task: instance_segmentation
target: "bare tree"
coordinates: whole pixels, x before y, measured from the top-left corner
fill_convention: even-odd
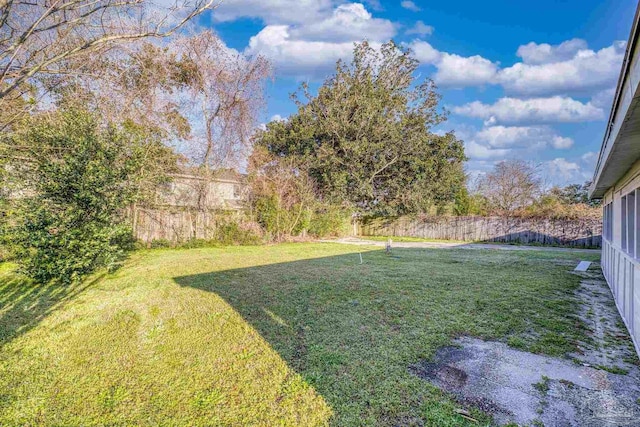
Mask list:
[[[306,165],[302,164],[294,159],[285,157],[278,157],[271,154],[263,147],[256,147],[249,158],[248,166],[251,204],[255,207],[263,203],[271,203],[268,208],[259,209],[257,213],[258,220],[273,236],[278,241],[293,236],[296,229],[300,227],[311,213],[317,200],[315,185],[306,170]],[[303,234],[307,231],[303,229]]]
[[[4,116],[2,126],[24,112],[24,106],[18,100],[38,86],[35,77],[83,73],[88,72],[70,65],[82,64],[83,60],[104,53],[118,44],[149,38],[167,37],[183,27],[188,22],[205,11],[217,7],[219,0],[119,0],[0,0],[0,111],[6,111],[11,106],[15,112],[14,117]]]
[[[529,205],[535,201],[542,191],[542,180],[539,173],[538,167],[534,164],[521,160],[508,160],[497,163],[492,171],[483,176],[479,177],[477,185],[477,191],[486,198],[491,209],[504,212],[511,212]]]
[[[64,79],[56,90],[56,101],[60,104],[70,100],[75,103],[79,102],[86,108],[98,110],[106,122],[121,123],[129,120],[155,129],[165,135],[166,139],[175,142],[187,138],[191,130],[191,123],[180,109],[179,101],[180,89],[184,84],[176,79],[176,58],[167,47],[144,41],[119,47],[92,61],[92,74],[88,76],[75,76],[71,79]]]
[[[236,167],[242,160],[247,151],[252,133],[256,129],[258,112],[264,102],[264,86],[271,69],[270,64],[262,57],[247,57],[228,47],[211,31],[205,31],[194,36],[178,39],[170,50],[175,53],[176,65],[172,75],[184,85],[180,103],[180,109],[185,117],[189,117],[192,124],[190,138],[187,144],[186,151],[192,163],[197,166],[203,179],[199,194],[199,206],[205,208],[210,180],[218,169]]]

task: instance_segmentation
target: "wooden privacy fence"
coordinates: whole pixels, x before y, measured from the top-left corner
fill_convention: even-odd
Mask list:
[[[207,210],[164,208],[151,209],[145,208],[139,208],[129,215],[135,215],[134,237],[146,243],[161,239],[173,242],[185,242],[192,239],[210,239],[214,237],[217,221],[234,216],[240,219],[244,215],[240,212],[229,212],[223,213],[219,210]]]
[[[363,236],[395,236],[466,241],[518,243],[531,244],[556,245],[579,247],[601,247],[601,238],[602,226],[601,219],[592,218],[586,219],[559,219],[504,217],[484,217],[470,216],[468,217],[429,217],[424,219],[412,218],[401,218],[389,220],[373,220],[359,224],[357,233]]]

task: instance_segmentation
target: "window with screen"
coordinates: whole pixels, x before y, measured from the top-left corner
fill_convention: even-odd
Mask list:
[[[628,220],[627,211],[627,197],[624,195],[621,199],[621,243],[621,247],[623,251],[627,252],[627,218]]]
[[[602,231],[604,239],[608,241],[612,241],[612,229],[613,221],[612,217],[613,211],[612,207],[613,207],[612,203],[609,203],[603,206],[603,229]]]
[[[640,257],[640,244],[639,240],[640,236],[637,235],[636,230],[640,221],[640,209],[638,205],[640,202],[640,194],[638,194],[638,189],[624,195],[620,200],[620,246],[622,250],[634,258]],[[605,206],[603,214],[603,232],[606,239],[611,241],[613,234],[613,216],[612,203]]]
[[[627,227],[627,253],[633,257],[635,257],[636,253],[636,235],[635,237],[636,231],[636,192],[634,191],[626,195],[627,205],[626,209],[627,217],[626,223]]]

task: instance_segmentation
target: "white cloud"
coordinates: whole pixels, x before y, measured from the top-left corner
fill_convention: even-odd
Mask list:
[[[598,153],[589,151],[577,157],[569,159],[562,157],[555,158],[543,163],[543,169],[551,184],[564,185],[572,184],[576,183],[581,184],[592,180],[594,171],[595,163],[597,159]]]
[[[437,65],[441,58],[442,53],[436,49],[432,47],[430,43],[420,40],[415,40],[408,45],[412,50],[416,58],[421,62],[425,64]]]
[[[596,51],[587,48],[585,41],[573,39],[554,46],[532,43],[520,47],[517,54],[524,60],[509,67],[500,68],[498,63],[478,55],[466,57],[451,53],[439,51],[423,40],[415,40],[407,45],[415,51],[418,60],[425,64],[434,65],[437,69],[433,79],[442,85],[458,87],[469,86],[480,86],[488,84],[500,85],[509,93],[520,94],[529,96],[542,95],[592,94],[598,91],[614,86],[618,77],[626,43],[622,41],[618,41],[609,46]]]
[[[594,172],[599,153],[591,151],[585,153],[580,157],[580,161],[583,167],[583,169],[587,171],[587,179],[591,179]]]
[[[231,21],[243,17],[254,18],[258,18],[269,24],[299,23],[308,22],[330,15],[333,7],[332,0],[236,0],[232,1],[223,1],[219,7],[213,12],[214,19],[220,21]]]
[[[558,157],[551,160],[545,161],[540,163],[540,170],[543,176],[545,183],[549,185],[558,185],[562,186],[574,183],[582,183],[590,179],[592,170],[588,167],[584,167],[578,159],[575,160],[562,157]],[[508,152],[506,156],[499,156],[471,159],[466,166],[466,171],[472,179],[471,184],[473,185],[477,177],[484,175],[494,167],[497,162],[507,159],[529,159],[514,152]]]
[[[396,32],[395,25],[390,21],[383,19],[373,18],[361,3],[349,3],[340,5],[334,10],[331,16],[325,19],[292,28],[290,34],[292,38],[300,40],[340,42],[361,40],[365,38],[369,40],[381,41],[385,41],[393,37]]]
[[[595,163],[596,159],[597,159],[598,153],[590,151],[585,153],[581,156],[581,160],[584,162],[589,163]]]
[[[480,56],[463,57],[458,55],[445,53],[441,57],[440,61],[436,65],[438,69],[434,77],[434,81],[445,86],[455,87],[476,86],[484,85],[492,80],[496,73],[497,69],[497,65],[486,59]]]
[[[592,169],[583,165],[578,158],[575,160],[562,157],[558,157],[551,160],[545,161],[540,163],[540,170],[547,185],[558,185],[562,186],[574,183],[582,183],[590,179],[592,174]],[[495,153],[502,154],[499,150],[488,150],[481,148],[479,150],[475,147],[469,151],[469,146],[474,144],[467,144],[467,154],[487,154],[484,156],[477,156],[468,161],[465,168],[470,177],[470,184],[473,185],[477,182],[477,178],[484,175],[489,171],[500,161],[507,159],[529,159],[529,157],[523,157],[522,153],[507,150],[506,155],[495,155]]]
[[[469,158],[474,160],[481,159],[489,159],[504,158],[512,151],[509,149],[498,149],[483,145],[472,140],[465,143],[465,152]]]
[[[270,59],[279,73],[299,77],[309,77],[322,78],[332,69],[336,61],[341,58],[351,58],[353,47],[351,42],[336,43],[316,41],[295,40],[290,37],[289,26],[279,26],[273,25],[266,27],[255,36],[251,37],[246,53],[251,55],[261,54]]]
[[[421,8],[414,3],[413,1],[409,0],[403,0],[401,3],[401,7],[406,8],[404,9],[410,10],[416,12],[421,11]]]
[[[554,136],[551,141],[551,144],[553,148],[558,149],[566,149],[571,147],[574,143],[573,139],[568,137]]]
[[[517,127],[491,126],[482,129],[476,133],[475,138],[480,141],[487,143],[491,148],[507,148],[521,145],[522,142],[530,142],[534,135],[532,135],[536,130],[535,128],[527,127]]]
[[[614,85],[618,77],[625,50],[626,42],[614,42],[611,46],[595,51],[588,49],[580,49],[569,59],[557,62],[547,62],[539,64],[523,63],[517,63],[510,67],[500,70],[496,82],[502,85],[507,92],[529,95],[579,93],[588,93]]]
[[[414,52],[417,59],[423,63],[435,65],[437,70],[433,77],[435,82],[443,86],[458,87],[481,85],[492,82],[494,79],[498,70],[498,65],[478,55],[469,57],[464,57],[459,55],[441,52],[434,48],[427,42],[420,40],[414,40],[409,46]]]
[[[564,158],[560,157],[544,163],[544,168],[547,172],[547,175],[553,183],[559,184],[563,184],[583,182],[585,179],[585,171],[583,171],[578,163],[569,161]]]
[[[333,70],[338,59],[349,60],[352,56],[354,42],[358,42],[365,38],[375,47],[379,46],[381,41],[390,39],[395,33],[395,25],[387,20],[373,18],[361,3],[347,3],[339,6],[329,15],[323,19],[306,24],[288,25],[268,25],[251,38],[245,52],[250,55],[260,54],[270,59],[279,74],[304,78],[321,79]]]
[[[519,46],[516,54],[527,64],[541,64],[557,62],[572,59],[578,51],[587,49],[587,42],[578,38],[565,41],[557,45],[550,45],[546,43],[538,44],[534,42]]]
[[[545,162],[543,166],[551,184],[566,185],[574,183],[583,183],[592,179],[596,160],[599,153],[589,151],[573,159],[568,159],[561,157]]]
[[[494,160],[497,161],[511,158],[530,159],[542,150],[555,149],[565,149],[573,146],[573,139],[558,135],[550,126],[486,126],[479,130],[463,125],[455,134],[465,142],[465,150],[471,162]]]
[[[611,109],[616,88],[612,86],[611,88],[603,90],[595,94],[591,99],[591,103],[596,106],[603,109],[607,110]]]
[[[552,128],[545,126],[490,126],[482,129],[476,133],[475,138],[478,142],[485,143],[492,148],[523,148],[533,150],[544,148],[548,146],[558,149],[570,148],[573,144],[573,139],[556,135]]]
[[[567,97],[554,96],[556,97],[523,99],[506,97],[498,99],[494,104],[486,104],[476,101],[453,108],[452,111],[457,114],[487,120],[492,124],[497,123],[541,123],[564,122],[580,122],[604,119],[604,111],[588,102],[584,103]]]
[[[433,33],[434,29],[431,25],[427,25],[422,21],[420,20],[416,22],[414,26],[410,28],[405,31],[405,34],[410,35],[415,34],[423,36],[426,35],[430,35]]]
[[[470,190],[474,191],[478,183],[478,179],[486,174],[493,169],[497,161],[493,160],[471,160],[466,163],[465,167],[465,171],[469,177],[468,184],[470,186]]]

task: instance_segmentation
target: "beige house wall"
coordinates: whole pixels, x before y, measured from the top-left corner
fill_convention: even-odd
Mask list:
[[[603,235],[602,252],[602,269],[610,287],[619,311],[633,339],[636,349],[640,355],[640,251],[636,242],[640,239],[640,233],[638,225],[640,221],[640,161],[637,161],[627,173],[612,187],[607,191],[603,199],[603,207],[613,202],[612,231],[612,238],[608,241]],[[628,195],[635,191],[635,211],[634,226],[626,228],[628,242],[634,241],[634,248],[623,250],[623,197]]]
[[[239,180],[221,179],[214,179],[207,181],[195,176],[185,175],[178,175],[173,177],[172,181],[159,189],[155,205],[160,206],[183,207],[183,208],[194,207],[200,207],[199,202],[200,195],[202,194],[204,198],[203,208],[212,209],[234,210],[241,209],[246,198],[247,188],[246,184]]]

